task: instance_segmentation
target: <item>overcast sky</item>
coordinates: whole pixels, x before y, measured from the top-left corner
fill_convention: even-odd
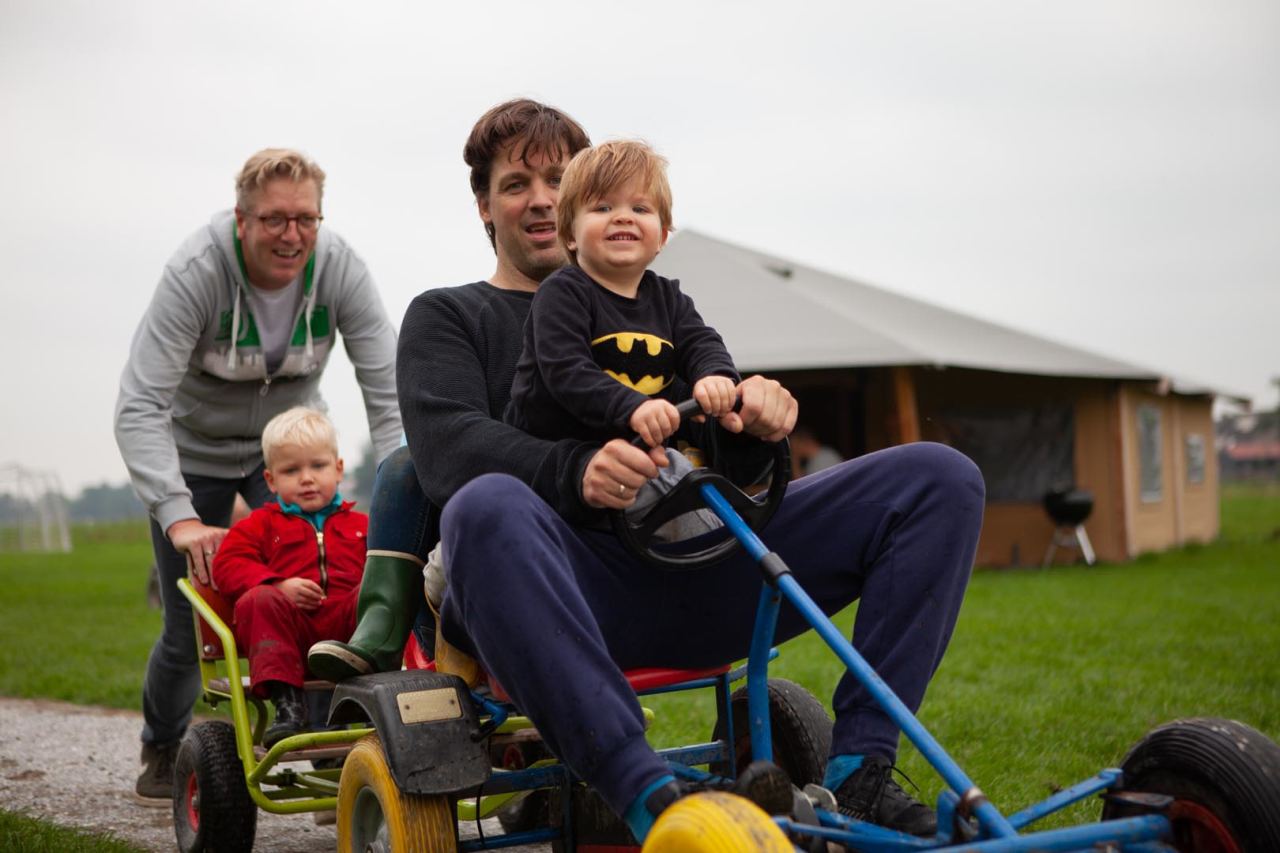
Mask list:
[[[1280,7],[1272,0],[1031,3],[1018,2],[644,3],[119,3],[0,0],[0,241],[4,310],[0,461],[55,471],[67,491],[127,477],[112,436],[112,406],[130,338],[168,258],[183,238],[233,201],[233,177],[249,153],[268,145],[302,147],[328,171],[324,224],[344,234],[370,266],[395,324],[417,292],[487,277],[495,265],[468,191],[461,147],[473,120],[494,103],[523,94],[561,106],[596,138],[643,136],[670,159],[677,225],[1253,398],[1256,407],[1275,407],[1280,344]],[[349,363],[335,357],[323,383],[351,465],[368,439]]]

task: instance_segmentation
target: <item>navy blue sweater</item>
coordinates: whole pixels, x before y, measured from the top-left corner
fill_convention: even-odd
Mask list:
[[[569,438],[557,440],[540,439],[502,422],[522,346],[522,331],[533,297],[532,293],[499,289],[483,281],[462,286],[434,289],[418,295],[408,308],[400,332],[396,365],[398,398],[409,448],[423,491],[434,507],[430,524],[438,521],[439,510],[465,483],[486,472],[504,473],[517,477],[571,523],[597,525],[604,519],[603,511],[586,506],[581,497],[581,483],[586,464],[603,442]],[[756,439],[694,424],[693,443],[705,450],[714,464],[737,482],[754,482],[773,458],[768,448]],[[672,389],[675,394],[689,395],[686,387]],[[434,529],[428,532],[432,542],[437,537]]]

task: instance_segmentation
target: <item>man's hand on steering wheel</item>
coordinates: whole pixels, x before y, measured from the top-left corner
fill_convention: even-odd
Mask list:
[[[745,431],[749,434],[770,442],[781,441],[794,429],[798,412],[798,402],[779,382],[755,374],[738,385],[736,391],[742,402],[738,411],[727,414],[720,418],[720,423],[727,431],[735,433]]]
[[[639,449],[624,439],[612,439],[591,457],[584,472],[582,483],[583,500],[589,506],[599,509],[625,509],[634,503],[637,491],[649,480],[657,476],[659,467],[667,467],[669,463],[662,446]]]

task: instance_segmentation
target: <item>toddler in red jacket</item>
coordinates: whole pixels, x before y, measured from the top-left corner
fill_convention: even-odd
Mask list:
[[[266,483],[277,498],[234,525],[220,546],[213,564],[214,585],[233,603],[235,640],[249,659],[252,694],[270,698],[276,709],[276,718],[263,737],[268,747],[281,739],[306,730],[309,720],[302,687],[306,676],[306,653],[312,644],[324,639],[348,640],[356,626],[356,607],[366,554],[367,515],[353,511],[337,492],[343,471],[334,428],[323,413],[298,406],[271,419],[263,430],[262,439]]]

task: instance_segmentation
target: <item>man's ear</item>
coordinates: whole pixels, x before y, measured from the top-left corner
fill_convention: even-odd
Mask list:
[[[488,196],[487,192],[483,193],[477,193],[475,197],[480,217],[485,224],[492,224],[492,218]]]
[[[273,494],[277,494],[277,489],[274,483],[273,475],[270,469],[264,469],[264,479],[269,489]]]
[[[237,206],[234,210],[234,214],[236,222],[236,237],[242,241],[244,240],[244,235],[246,216],[244,212]]]

